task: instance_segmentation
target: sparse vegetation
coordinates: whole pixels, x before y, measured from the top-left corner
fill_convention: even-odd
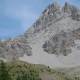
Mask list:
[[[69,76],[65,74],[67,73],[59,72],[50,68],[49,66],[47,67],[43,65],[39,65],[29,64],[21,61],[11,62],[4,63],[3,61],[0,61],[0,80],[80,80],[80,77],[74,76]]]
[[[18,62],[20,61],[17,62],[5,63],[2,61],[1,60],[0,69],[0,80],[40,80],[39,76],[39,72],[33,65],[24,63],[25,62]]]

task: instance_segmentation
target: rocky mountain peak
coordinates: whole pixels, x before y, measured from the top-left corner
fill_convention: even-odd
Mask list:
[[[67,2],[65,2],[65,4],[62,9],[62,10],[64,13],[65,14],[72,17],[72,19],[79,20],[80,20],[80,11],[76,6],[72,5]]]
[[[79,52],[80,48],[80,10],[76,7],[75,6],[70,4],[66,2],[63,7],[60,7],[58,3],[53,3],[48,6],[43,12],[42,14],[32,26],[22,35],[12,40],[4,41],[3,43],[1,40],[0,45],[0,56],[1,58],[14,60],[15,59],[20,58],[20,60],[23,60],[32,63],[41,64],[50,65],[51,67],[55,65],[55,66],[59,66],[60,64],[60,67],[67,66],[65,65],[69,66],[74,63],[74,66],[80,59],[80,54],[79,56],[80,50]],[[56,64],[57,63],[59,64]]]
[[[71,14],[71,10],[72,8],[71,9],[72,6],[68,3],[66,1],[62,9],[64,13],[66,13]]]
[[[25,51],[27,54],[32,52],[32,55],[29,57],[27,57],[25,56],[20,59],[27,61],[31,63],[41,64],[50,65],[51,67],[55,65],[55,66],[59,66],[60,64],[60,67],[67,66],[71,66],[71,64],[74,65],[80,60],[80,56],[79,55],[80,51],[78,51],[78,49],[80,50],[80,24],[79,9],[76,7],[66,2],[64,6],[61,8],[57,3],[53,3],[51,4],[44,10],[42,14],[32,26],[27,30],[23,36],[24,36],[22,40],[21,38],[19,39],[23,42],[20,43],[24,43],[20,46],[23,48],[18,48],[21,54],[23,53],[24,49],[30,51]],[[27,43],[25,43],[24,39],[28,41],[28,45],[32,47],[31,48],[26,46]],[[16,53],[19,54],[19,52]]]
[[[63,7],[62,7],[56,2],[53,3],[49,5],[48,6],[42,13],[42,14],[32,26],[32,27],[28,29],[28,30],[25,34],[24,33],[25,37],[31,36],[34,37],[34,34],[36,37],[37,33],[41,33],[42,31],[46,32],[44,31],[49,31],[47,30],[51,25],[52,27],[53,23],[56,23],[64,18],[68,18],[68,17],[72,19],[72,20],[76,20],[79,21],[80,19],[80,10],[76,7],[75,6],[70,4],[67,2],[66,1]]]
[[[43,11],[43,14],[47,15],[51,13],[53,13],[57,11],[60,11],[60,5],[56,2],[55,2],[51,4]]]

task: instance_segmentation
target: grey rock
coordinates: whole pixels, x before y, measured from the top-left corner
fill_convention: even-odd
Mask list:
[[[74,47],[75,44],[74,41],[75,40],[79,38],[80,38],[80,35],[79,37],[77,33],[76,35],[77,31],[76,33],[75,31],[80,28],[79,26],[80,26],[79,22],[78,22],[80,19],[80,11],[77,7],[66,2],[62,8],[58,5],[60,4],[54,3],[50,4],[43,12],[41,16],[39,18],[32,26],[32,27],[24,34],[26,38],[26,36],[29,38],[27,38],[30,43],[33,42],[37,43],[35,42],[38,41],[36,40],[41,41],[39,40],[40,38],[39,36],[37,39],[37,35],[38,37],[41,33],[43,37],[46,33],[48,35],[46,35],[44,40],[45,42],[42,46],[44,50],[45,51],[49,53],[58,55],[62,54],[66,56],[71,53],[72,53],[71,47]],[[78,25],[77,26],[77,27],[74,26]],[[69,23],[68,21],[69,19]]]
[[[72,19],[76,20],[80,20],[80,11],[77,7],[66,2],[63,8],[62,9],[62,10],[64,13],[65,14],[72,17]]]
[[[65,3],[64,7],[60,7],[57,3],[53,3],[47,7],[43,12],[42,14],[32,26],[21,36],[16,37],[15,39],[11,39],[7,41],[1,42],[0,43],[0,57],[2,57],[6,59],[10,59],[14,60],[20,58],[18,57],[23,57],[25,53],[26,54],[32,57],[25,57],[26,59],[24,60],[29,60],[29,62],[40,64],[52,65],[50,66],[57,65],[59,64],[55,64],[56,62],[62,65],[63,66],[62,64],[56,56],[55,58],[55,55],[59,55],[68,56],[68,55],[73,53],[73,52],[72,48],[74,47],[75,49],[75,40],[80,40],[80,19],[79,14],[80,16],[80,10],[74,6],[70,4],[66,3]],[[66,63],[66,60],[68,63],[68,58],[67,56],[67,60],[63,59],[63,63],[67,64]],[[71,64],[74,61],[72,56],[70,57],[72,61]],[[76,62],[75,60],[74,64]],[[53,54],[52,56],[50,55]]]
[[[25,54],[29,56],[33,55],[32,54],[31,49],[32,49],[28,44],[26,41],[26,39],[25,41],[22,37],[20,40],[12,40],[6,41],[2,43],[1,41],[0,46],[0,57],[2,57],[6,59],[13,60],[20,58],[18,57],[23,57],[24,55]],[[4,43],[5,43],[5,44],[4,45]]]
[[[75,41],[73,40],[80,40],[80,28],[77,29],[70,32],[66,32],[62,31],[54,36],[52,36],[49,40],[44,43],[46,44],[43,44],[43,47],[44,51],[48,52],[49,53],[59,55],[64,54],[62,55],[66,56],[71,53],[72,53],[71,47],[75,47]],[[79,49],[80,48],[80,44],[78,47],[77,45],[77,49]]]

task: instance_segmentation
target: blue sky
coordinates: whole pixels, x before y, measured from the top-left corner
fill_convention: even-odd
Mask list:
[[[79,4],[80,6],[80,0],[0,0],[0,38],[3,39],[12,37],[12,38],[20,34],[21,34],[31,26],[33,22],[35,22],[36,19],[40,16],[42,11],[44,10],[46,6],[54,1],[56,1],[62,5],[63,5],[65,1],[70,2],[68,3],[74,4],[79,7],[80,7]]]

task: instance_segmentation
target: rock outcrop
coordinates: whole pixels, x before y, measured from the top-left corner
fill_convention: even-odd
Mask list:
[[[58,5],[60,4],[54,3],[53,3],[46,8],[42,13],[42,14],[37,21],[33,24],[31,28],[29,28],[29,29],[25,34],[24,36],[26,36],[24,37],[28,36],[26,37],[36,35],[38,33],[42,33],[40,32],[45,31],[56,22],[57,22],[67,17],[70,17],[74,20],[80,21],[80,10],[76,7],[75,6],[70,4],[66,2],[64,6],[62,8]]]
[[[71,49],[71,48],[74,44],[74,42],[72,38],[72,35],[63,31],[61,31],[61,32],[52,37],[51,38],[48,42],[47,40],[43,46],[44,50],[45,51],[52,54],[59,55],[63,54],[65,56],[72,52]]]
[[[25,53],[27,55],[30,56],[32,55],[31,49],[32,49],[28,44],[26,41],[26,45],[22,39],[20,40],[9,40],[4,42],[0,42],[0,57],[8,60],[15,60],[19,58],[20,57],[24,56]]]

